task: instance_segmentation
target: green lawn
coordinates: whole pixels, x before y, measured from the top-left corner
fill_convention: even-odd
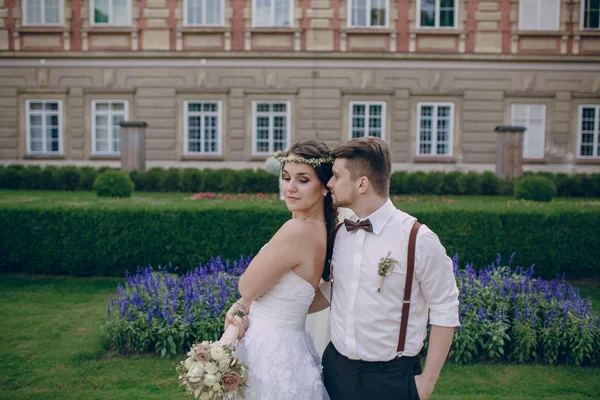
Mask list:
[[[232,208],[245,207],[286,208],[282,201],[270,199],[272,194],[266,194],[267,198],[259,199],[254,195],[245,200],[204,199],[200,200],[188,200],[192,193],[161,193],[135,192],[131,198],[123,199],[114,199],[98,198],[94,192],[82,191],[71,192],[61,191],[0,190],[0,207],[22,208],[46,206],[89,207],[103,207],[117,209],[139,208],[170,209],[177,208],[192,209],[207,208],[221,204],[226,204]],[[520,209],[529,210],[533,208],[544,210],[557,209],[567,209],[571,210],[575,207],[580,210],[596,212],[600,211],[600,198],[556,198],[550,203],[534,203],[517,201],[510,197],[502,196],[440,196],[418,195],[399,195],[391,197],[396,205],[408,213],[425,209],[455,209],[459,210],[488,209],[506,210],[511,209]]]
[[[3,340],[0,350],[0,399],[171,399],[184,398],[182,390],[177,388],[176,375],[174,369],[177,361],[148,356],[125,357],[107,353],[103,346],[99,329],[106,317],[106,301],[110,292],[114,292],[119,279],[99,278],[80,278],[0,275],[0,336]],[[578,368],[541,366],[485,365],[464,366],[446,365],[432,398],[437,399],[585,399],[600,398],[600,368]],[[597,311],[600,304],[600,281],[581,282],[583,296],[591,296]]]

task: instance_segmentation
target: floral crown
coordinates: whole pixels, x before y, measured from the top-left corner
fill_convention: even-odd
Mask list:
[[[292,157],[287,157],[279,156],[274,158],[279,160],[281,164],[288,163],[304,163],[309,165],[313,167],[313,168],[318,167],[322,164],[333,164],[333,159],[331,156],[318,158],[314,158]]]

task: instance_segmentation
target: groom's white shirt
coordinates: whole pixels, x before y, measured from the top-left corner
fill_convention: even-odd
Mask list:
[[[370,361],[387,361],[396,357],[400,326],[402,305],[406,277],[408,242],[410,231],[415,218],[395,208],[389,199],[384,205],[368,217],[373,227],[373,233],[368,233],[361,229],[349,233],[342,225],[337,234],[332,259],[334,279],[330,315],[330,333],[332,342],[339,352],[349,358]],[[428,314],[432,325],[451,327],[459,326],[458,299],[459,294],[454,277],[452,262],[438,238],[430,229],[423,225],[417,235],[414,278],[404,356],[416,356],[421,349],[425,338]],[[399,261],[390,275],[384,278],[381,292],[377,292],[378,282],[378,264],[381,258],[387,256],[388,252]],[[354,215],[350,219],[357,221],[358,217]]]

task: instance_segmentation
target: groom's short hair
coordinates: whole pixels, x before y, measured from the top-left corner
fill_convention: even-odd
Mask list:
[[[347,160],[347,169],[350,171],[352,180],[356,180],[363,176],[368,178],[377,194],[383,197],[389,196],[389,191],[391,172],[391,160],[389,147],[386,142],[379,138],[375,137],[365,137],[353,139],[335,148],[331,153],[332,157],[337,158],[343,158]]]

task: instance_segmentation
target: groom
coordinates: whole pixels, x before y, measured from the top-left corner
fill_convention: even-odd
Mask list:
[[[407,280],[407,268],[409,256],[409,238],[416,219],[408,214],[397,209],[389,199],[391,166],[389,146],[381,139],[369,137],[351,140],[333,150],[333,176],[328,184],[332,194],[334,206],[350,208],[355,214],[338,227],[331,263],[331,289],[326,298],[319,290],[311,307],[311,312],[321,311],[330,305],[330,329],[331,341],[324,352],[322,361],[325,386],[332,400],[369,399],[429,399],[451,346],[455,327],[459,326],[458,309],[458,291],[453,273],[453,266],[437,236],[423,224],[416,232],[413,281]],[[428,318],[431,325],[429,344],[424,370],[419,376],[420,367],[417,356],[422,349],[427,330]],[[391,271],[378,273],[386,264],[391,266]],[[401,324],[405,325],[404,339],[401,333]]]

